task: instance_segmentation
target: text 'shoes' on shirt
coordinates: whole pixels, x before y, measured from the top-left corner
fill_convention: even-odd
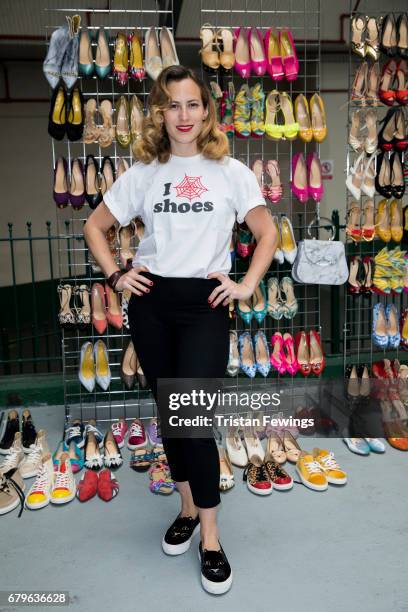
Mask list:
[[[255,176],[249,168],[231,157],[221,161],[207,160],[200,154],[191,157],[172,156],[167,163],[161,164],[155,161],[150,164],[136,163],[118,179],[104,196],[104,201],[115,218],[124,226],[137,216],[141,217],[145,225],[145,233],[133,262],[133,266],[142,265],[155,274],[167,277],[191,277],[206,278],[210,272],[220,272],[228,274],[231,268],[230,245],[232,230],[236,218],[241,224],[249,210],[259,205],[266,205]]]

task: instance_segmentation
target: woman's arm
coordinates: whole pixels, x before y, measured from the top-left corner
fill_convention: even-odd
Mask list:
[[[269,268],[276,250],[278,242],[275,225],[272,220],[272,217],[264,206],[259,206],[250,210],[246,216],[245,221],[255,238],[257,245],[253,254],[249,268],[242,281],[251,291],[252,294]]]
[[[106,233],[117,221],[104,202],[101,202],[89,217],[84,226],[84,236],[88,246],[98,264],[107,278],[119,269],[112,256],[106,237]],[[121,291],[128,288],[132,293],[142,296],[144,292],[149,292],[149,289],[145,286],[154,284],[150,280],[138,273],[143,270],[147,271],[145,267],[133,268],[118,279],[114,289]]]
[[[216,272],[208,275],[209,278],[218,278],[222,283],[214,289],[209,298],[209,302],[213,308],[222,303],[225,307],[231,299],[245,300],[250,298],[269,267],[274,255],[278,243],[278,239],[272,217],[268,212],[265,206],[260,205],[250,210],[245,217],[245,221],[257,241],[257,245],[251,260],[250,266],[241,283],[236,283],[226,275]]]

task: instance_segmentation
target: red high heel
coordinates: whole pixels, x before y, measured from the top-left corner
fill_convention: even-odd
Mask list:
[[[103,334],[106,330],[107,326],[106,307],[105,295],[104,288],[100,283],[93,283],[91,291],[92,317],[92,324],[99,334]]]
[[[321,375],[325,367],[326,362],[319,334],[314,330],[309,330],[309,336],[310,358],[312,361],[312,345],[314,345],[315,351],[317,348],[318,354],[315,358],[321,360],[316,363],[310,363],[311,369],[313,373],[317,376]]]
[[[386,63],[383,67],[381,77],[379,89],[379,97],[383,103],[389,106],[393,106],[396,100],[396,92],[391,87],[395,78],[397,70],[397,64],[396,60],[392,59]]]
[[[108,322],[114,327],[119,330],[122,329],[123,321],[121,312],[121,308],[119,299],[119,295],[115,292],[106,284],[105,289],[107,300],[107,308],[106,317]]]
[[[352,256],[350,259],[349,277],[348,279],[347,292],[352,295],[360,295],[362,288],[361,284],[357,278],[359,272],[360,264],[360,258],[357,256]]]
[[[408,105],[408,66],[406,60],[402,60],[397,64],[396,71],[396,75],[398,84],[398,88],[396,92],[396,98],[397,102],[401,105]]]
[[[312,370],[310,362],[310,351],[308,337],[305,331],[300,331],[296,333],[295,340],[295,349],[296,359],[298,363],[299,369],[302,375],[305,376],[309,376]]]

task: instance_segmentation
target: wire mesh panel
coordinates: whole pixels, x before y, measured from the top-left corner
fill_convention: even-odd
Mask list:
[[[387,242],[383,241],[381,227],[386,227],[388,217],[388,230],[397,220],[391,210],[392,205],[398,207],[402,234],[403,219],[401,212],[406,203],[406,195],[397,201],[392,195],[388,200],[375,189],[373,197],[363,189],[360,198],[347,187],[346,191],[347,209],[347,229],[346,242],[351,284],[355,287],[360,286],[364,289],[353,293],[350,284],[345,299],[344,349],[344,368],[348,364],[371,363],[385,357],[391,359],[404,357],[400,346],[380,348],[373,340],[377,304],[383,304],[385,311],[392,303],[396,308],[398,330],[400,323],[399,318],[407,304],[407,295],[404,290],[404,254],[407,246],[403,238],[395,241],[396,234],[390,235]],[[349,91],[345,174],[350,184],[353,174],[360,175],[360,166],[365,176],[377,175],[381,158],[380,132],[390,114],[390,110],[377,95],[381,87],[381,77],[390,58],[380,52],[377,58],[368,54],[362,57],[353,52],[351,42],[357,39],[353,35],[353,20],[360,16],[366,28],[369,18],[375,18],[380,32],[383,18],[390,13],[397,19],[398,15],[406,10],[406,4],[397,0],[390,2],[379,10],[378,3],[363,0],[354,7],[354,2],[350,1],[350,12]],[[367,125],[371,122],[375,123],[379,146],[369,147]],[[399,109],[395,106],[391,114],[395,117],[395,112],[401,112],[402,123],[406,126],[406,113],[403,108]],[[363,42],[371,37],[365,30],[362,38]],[[406,152],[401,154],[402,164],[406,158]],[[375,228],[371,231],[369,226],[373,220]],[[371,284],[374,291],[364,290]],[[390,153],[385,151],[384,156],[389,158]],[[358,123],[357,132],[353,125]]]

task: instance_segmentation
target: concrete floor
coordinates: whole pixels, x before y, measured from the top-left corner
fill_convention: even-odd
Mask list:
[[[108,504],[96,498],[82,505],[76,500],[63,507],[50,506],[37,512],[25,510],[20,520],[16,511],[0,517],[1,564],[0,590],[68,590],[71,598],[70,609],[86,612],[113,610],[128,612],[146,608],[163,611],[200,612],[209,609],[236,612],[242,610],[297,612],[402,612],[408,611],[408,584],[404,567],[408,510],[407,479],[408,456],[388,446],[384,456],[359,457],[351,454],[341,440],[330,440],[330,446],[340,464],[349,473],[349,483],[343,488],[330,486],[325,493],[315,493],[298,484],[289,492],[273,492],[271,496],[264,498],[251,494],[242,481],[242,471],[235,467],[236,487],[222,497],[222,507],[219,515],[223,546],[233,567],[235,580],[231,591],[222,597],[210,596],[201,589],[196,539],[188,552],[180,557],[168,558],[161,552],[161,540],[164,531],[177,514],[179,502],[177,492],[168,498],[156,496],[149,492],[147,475],[135,473],[124,464],[117,473],[121,489],[118,497]],[[59,437],[63,422],[62,408],[48,406],[31,409],[37,428],[47,428],[53,449]],[[302,448],[312,449],[314,441],[306,438],[300,440]],[[23,608],[0,607],[1,612]],[[289,465],[287,470],[293,474],[293,466]],[[324,440],[316,440],[324,448]],[[125,460],[130,457],[126,449]]]

